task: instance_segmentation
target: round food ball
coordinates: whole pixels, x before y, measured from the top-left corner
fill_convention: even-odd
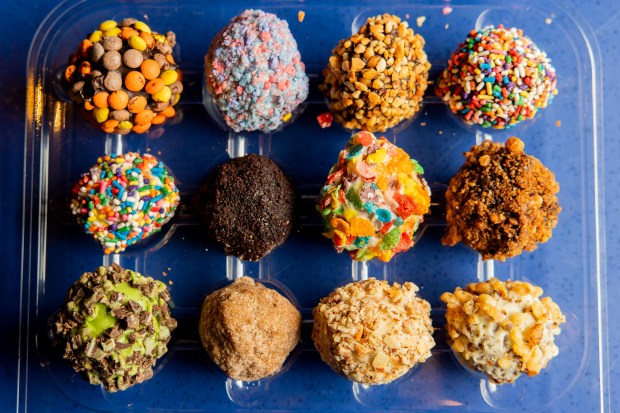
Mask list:
[[[223,370],[226,375],[236,380],[252,381],[273,375],[280,370],[289,353],[293,350],[299,341],[301,329],[301,314],[285,297],[248,277],[241,277],[226,287],[216,291],[206,297],[203,303],[199,324],[199,333],[203,345],[215,363]]]
[[[446,194],[446,213],[447,229],[442,241],[444,245],[453,246],[461,241],[481,254],[484,260],[492,259],[503,261],[508,258],[521,254],[523,250],[532,251],[541,243],[548,241],[552,235],[552,229],[556,226],[561,209],[558,203],[557,194],[560,188],[554,176],[538,159],[524,153],[524,143],[516,137],[511,137],[504,144],[488,141],[473,147],[465,154],[466,162],[450,181]]]
[[[423,48],[425,42],[422,36],[415,34],[406,21],[402,21],[399,17],[387,14],[369,18],[359,32],[349,38],[341,40],[333,51],[328,64],[323,71],[324,82],[318,87],[326,96],[329,108],[338,122],[348,129],[360,129],[372,132],[383,132],[406,119],[410,119],[420,108],[422,98],[427,87],[428,72],[431,67]]]
[[[423,219],[423,215],[429,212],[430,202],[430,189],[422,176],[423,168],[405,152],[382,137],[378,139],[371,133],[363,131],[354,135],[340,153],[336,164],[331,168],[330,172],[317,200],[317,209],[323,218],[324,228],[324,236],[331,239],[338,252],[347,251],[355,261],[367,261],[375,258],[387,262],[396,254],[407,250],[413,246],[413,236]]]
[[[197,198],[201,222],[208,235],[223,248],[227,255],[234,255],[243,260],[258,261],[286,241],[292,229],[295,207],[295,194],[292,184],[275,163],[268,158],[260,155],[252,154],[229,160],[210,173]]]
[[[102,156],[80,179],[73,187],[70,207],[79,224],[84,226],[85,232],[101,243],[105,253],[120,253],[130,246],[158,232],[174,215],[180,200],[179,192],[174,179],[161,161],[151,155],[129,152],[121,155]]]
[[[546,54],[519,29],[513,28],[507,29],[500,25],[496,28],[489,26],[478,31],[472,30],[467,37],[452,54],[447,67],[438,79],[435,89],[436,94],[448,104],[452,112],[467,124],[500,129],[509,128],[524,120],[533,118],[539,108],[545,108],[557,93],[555,70]]]
[[[452,293],[446,292],[440,297],[447,305],[446,319],[447,340],[453,351],[465,365],[488,376],[491,381],[496,384],[511,383],[524,373],[531,377],[539,374],[552,358],[560,353],[554,342],[555,336],[561,333],[559,325],[566,321],[557,304],[548,297],[538,298],[542,295],[543,290],[526,282],[516,281],[503,281],[493,278],[488,281],[469,284],[464,291],[459,287]]]
[[[312,333],[312,339],[324,362],[337,372],[348,379],[359,383],[372,385],[388,383],[403,375],[417,363],[422,363],[431,356],[431,350],[435,344],[432,336],[433,330],[430,317],[430,303],[416,296],[419,287],[409,281],[402,284],[394,283],[391,287],[387,281],[370,278],[368,280],[351,283],[337,289],[320,301],[313,311],[314,323]]]
[[[154,32],[145,23],[132,18],[127,18],[118,23],[113,20],[102,22],[99,27],[81,42],[75,54],[71,56],[64,76],[71,99],[79,104],[85,117],[98,129],[106,133],[127,134],[131,132],[143,133],[149,130],[152,125],[161,124],[176,114],[174,107],[178,102],[182,91],[181,73],[171,53],[176,43],[175,33],[169,32],[165,35]],[[162,83],[157,89],[148,86],[151,82]]]
[[[211,43],[208,53],[205,57],[205,74],[207,90],[213,97],[220,113],[227,125],[236,132],[259,130],[263,132],[272,132],[291,119],[292,113],[308,96],[309,81],[295,40],[286,21],[278,19],[276,15],[258,10],[247,10],[230,21],[216,36]]]
[[[102,384],[107,391],[112,392],[122,390],[151,378],[156,361],[167,352],[167,345],[177,324],[176,320],[171,317],[168,305],[170,296],[164,283],[114,264],[108,267],[102,266],[92,272],[84,273],[78,281],[72,285],[66,296],[64,305],[54,320],[54,330],[65,346],[64,358],[70,361],[75,371],[81,373],[92,384]]]

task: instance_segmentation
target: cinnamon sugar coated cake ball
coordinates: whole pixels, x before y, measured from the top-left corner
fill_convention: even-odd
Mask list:
[[[504,144],[488,141],[473,147],[465,154],[466,162],[450,181],[446,193],[446,213],[447,229],[442,241],[443,245],[453,246],[461,241],[481,254],[484,260],[490,259],[501,260],[519,255],[524,251],[533,251],[541,243],[548,241],[552,235],[552,229],[556,226],[561,209],[558,203],[557,194],[560,188],[554,176],[538,159],[525,153],[523,141],[515,137],[511,137]]]
[[[386,280],[370,279],[352,283],[336,289],[328,296],[322,299],[313,311],[314,323],[312,333],[312,339],[324,362],[337,372],[348,379],[359,383],[372,385],[388,383],[403,375],[415,365],[428,359],[435,344],[432,336],[433,330],[430,317],[430,303],[416,296],[419,287],[410,282],[389,284]]]
[[[530,376],[538,375],[559,352],[554,340],[561,331],[559,326],[566,321],[558,305],[549,297],[539,297],[544,293],[541,288],[522,281],[501,281],[493,277],[489,281],[469,284],[464,290],[459,287],[453,293],[447,292],[440,297],[447,305],[446,319],[447,340],[454,352],[465,365],[486,375],[495,384],[511,383],[524,373]]]
[[[65,348],[64,358],[70,361],[75,371],[83,375],[92,384],[102,384],[108,392],[123,390],[152,378],[155,364],[168,350],[167,345],[178,322],[171,316],[168,304],[171,298],[164,283],[112,264],[108,267],[101,266],[93,272],[84,273],[71,287],[67,293],[64,304],[54,320],[53,329]]]
[[[160,125],[176,114],[174,106],[178,103],[183,87],[181,80],[181,73],[172,55],[173,48],[176,43],[175,33],[169,32],[165,35],[153,32],[147,24],[132,18],[127,18],[118,23],[113,20],[103,21],[97,29],[81,42],[75,54],[71,56],[64,74],[71,99],[79,104],[86,118],[96,127],[105,133],[126,134],[131,132],[144,133],[154,125]]]
[[[208,53],[205,57],[205,67],[206,87],[213,97],[219,111],[227,125],[236,132],[258,130],[264,132],[274,131],[292,118],[292,114],[308,95],[309,82],[296,42],[291,33],[287,22],[270,13],[266,13],[260,10],[247,10],[230,21],[216,36],[211,43]]]
[[[478,31],[473,29],[453,53],[446,68],[438,79],[435,89],[436,94],[448,104],[451,111],[467,124],[502,129],[511,127],[524,120],[533,118],[539,109],[547,106],[558,92],[555,70],[546,54],[519,29],[499,25],[486,27]]]
[[[413,32],[408,23],[393,15],[383,14],[368,19],[358,32],[349,38],[341,40],[333,51],[328,64],[323,71],[324,82],[318,87],[326,97],[329,108],[338,122],[348,129],[360,129],[372,132],[383,132],[404,120],[411,118],[420,108],[422,98],[427,88],[428,72],[431,66],[423,49],[425,41],[422,36]]]
[[[160,231],[163,225],[172,219],[180,201],[179,191],[173,178],[164,164],[152,155],[129,152],[121,155],[107,155],[100,157],[94,165],[79,180],[73,187],[70,207],[79,224],[84,227],[85,232],[101,243],[105,254],[118,253]]]
[[[430,189],[422,176],[423,168],[405,152],[384,138],[377,138],[371,133],[363,131],[353,136],[339,155],[338,161],[331,169],[317,200],[317,209],[323,218],[324,226],[324,235],[331,240],[338,252],[347,251],[355,261],[367,261],[375,258],[387,262],[396,254],[407,250],[413,246],[414,234],[423,220],[423,215],[429,212],[430,202]]]
[[[280,370],[287,357],[299,341],[301,329],[301,314],[285,297],[248,277],[243,277],[236,280],[228,286],[214,292],[205,298],[202,308],[199,324],[199,333],[203,345],[215,363],[223,370],[226,375],[236,380],[252,381],[273,375]]]

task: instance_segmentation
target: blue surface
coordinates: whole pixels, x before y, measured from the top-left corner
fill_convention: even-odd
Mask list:
[[[2,193],[0,214],[6,221],[1,233],[3,246],[0,250],[0,260],[3,264],[2,290],[7,298],[1,303],[5,322],[10,337],[2,342],[0,401],[0,411],[11,411],[15,409],[16,399],[17,334],[19,326],[19,286],[21,255],[21,228],[24,109],[26,53],[33,33],[53,5],[36,2],[32,4],[10,4],[0,18],[4,26],[12,29],[3,37],[2,44],[8,55],[0,76],[4,84],[1,115],[6,132],[0,143],[0,170],[6,178]],[[620,194],[620,182],[617,177],[620,167],[616,159],[620,154],[620,143],[617,138],[617,129],[620,119],[620,106],[617,102],[620,83],[611,73],[616,70],[616,59],[620,58],[620,52],[614,40],[618,38],[620,7],[612,1],[594,3],[582,11],[598,36],[603,60],[604,81],[605,171],[604,187],[606,199],[607,270],[609,314],[620,312],[620,282],[616,277],[620,268],[620,260],[614,253],[620,246],[618,203]],[[562,398],[552,411],[590,411],[591,402],[598,397],[597,377],[586,374],[579,383],[578,389]],[[46,388],[47,376],[33,374],[29,388],[40,392],[35,411],[81,411],[77,406],[57,393]],[[617,352],[620,335],[616,328],[617,324],[612,321],[609,331],[609,365],[611,374],[612,408],[620,401],[616,383],[620,378]],[[296,362],[295,369],[305,374],[323,374],[325,368],[315,355]],[[349,398],[350,386],[344,380],[334,379],[334,385],[323,397],[328,398]],[[323,284],[310,284],[306,287],[314,290],[312,295],[323,295],[328,287]],[[191,394],[185,394],[183,406],[193,406],[201,399]],[[304,405],[303,389],[295,389],[300,398],[291,401],[294,409]],[[181,178],[199,180],[202,176],[193,176],[179,167],[174,169]],[[178,368],[196,368],[192,359],[174,364]],[[432,260],[424,251],[428,244],[423,242],[413,252]],[[287,159],[288,153],[278,154],[278,148],[273,147],[273,158]],[[74,228],[66,239],[78,239],[82,235]],[[295,238],[289,247],[306,244],[306,240]],[[99,262],[81,262],[79,267],[91,268]],[[322,253],[331,253],[324,243],[316,247]],[[213,400],[223,408],[232,407],[224,400]],[[197,296],[183,296],[187,301],[199,299],[201,292],[196,291]],[[430,232],[429,236],[435,244],[440,233]],[[165,160],[170,164],[180,163],[169,155]],[[173,268],[180,268],[184,257],[179,257]],[[424,291],[426,297],[436,296],[437,291]],[[328,53],[331,46],[319,45],[323,52]],[[82,170],[89,162],[84,165],[72,165],[73,169]],[[322,179],[321,167],[316,169],[318,181]],[[453,39],[446,41],[451,49],[455,43]],[[445,180],[440,174],[430,179]],[[57,294],[66,286],[50,286],[59,290]],[[68,262],[66,268],[75,268],[74,263]],[[190,111],[189,118],[201,115]],[[569,129],[559,129],[560,133],[570,133]],[[467,147],[469,142],[460,142],[461,146]],[[323,159],[316,162],[331,163]],[[313,303],[300,303],[307,307]],[[294,174],[296,168],[289,167]],[[30,395],[29,400],[38,399]],[[58,239],[61,243],[68,240]]]

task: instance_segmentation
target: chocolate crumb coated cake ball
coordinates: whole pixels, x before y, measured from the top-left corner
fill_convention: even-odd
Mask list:
[[[181,81],[181,73],[171,53],[176,42],[175,33],[169,32],[165,35],[153,32],[147,24],[132,18],[127,18],[118,23],[113,20],[103,21],[97,29],[81,42],[75,54],[71,56],[64,76],[67,83],[70,97],[79,104],[86,118],[96,127],[105,133],[127,134],[131,132],[143,133],[149,130],[151,126],[161,124],[175,115],[174,106],[178,103],[183,87]]]
[[[79,224],[83,226],[87,234],[100,242],[106,254],[122,252],[128,247],[158,232],[174,215],[180,201],[179,192],[174,179],[161,161],[151,155],[129,152],[121,155],[107,155],[100,157],[94,165],[80,179],[73,187],[70,207]]]
[[[205,58],[205,67],[206,87],[213,97],[218,109],[227,125],[236,132],[259,130],[263,132],[273,131],[292,118],[292,113],[308,96],[309,81],[296,42],[291,33],[287,22],[270,13],[266,13],[260,10],[247,10],[230,21],[216,36],[211,43],[209,51]]]
[[[242,277],[226,287],[216,291],[205,298],[202,308],[199,324],[199,333],[203,345],[215,363],[223,370],[226,375],[236,380],[253,381],[278,373],[289,354],[299,341],[301,328],[301,314],[285,297],[248,277]]]
[[[555,336],[560,334],[560,324],[565,323],[565,317],[556,303],[549,297],[538,298],[544,293],[541,288],[522,281],[500,281],[493,277],[489,281],[469,284],[464,290],[459,287],[452,293],[446,292],[440,297],[447,305],[447,340],[454,352],[464,364],[488,376],[491,381],[497,384],[512,383],[523,373],[535,377],[551,360],[560,353],[554,342]]]
[[[208,236],[221,245],[227,255],[234,255],[243,260],[257,261],[285,242],[292,229],[295,205],[295,192],[290,181],[273,161],[267,157],[252,154],[232,159],[219,166],[210,173],[197,198],[202,225],[206,229]]]
[[[167,345],[177,324],[176,320],[171,317],[168,305],[170,297],[165,285],[161,282],[132,271],[124,269],[116,264],[108,267],[101,266],[93,272],[84,273],[81,277],[69,290],[66,296],[64,305],[54,320],[54,330],[65,346],[64,358],[70,361],[75,371],[84,375],[91,384],[102,384],[107,391],[113,392],[124,389],[152,378],[155,362],[167,352]]]
[[[372,132],[383,132],[404,120],[412,117],[419,109],[427,85],[428,73],[430,66],[423,48],[425,42],[422,36],[415,34],[406,21],[402,21],[399,17],[387,14],[369,18],[358,33],[346,39],[341,40],[332,53],[327,66],[323,71],[324,81],[319,87],[326,97],[330,111],[334,114],[335,119],[348,129],[360,129]]]
[[[511,137],[504,144],[488,141],[473,147],[465,154],[466,162],[450,181],[446,194],[446,211],[447,231],[441,242],[445,245],[452,246],[462,242],[480,253],[484,260],[491,259],[502,260],[518,255],[523,251],[533,251],[539,243],[546,242],[552,235],[552,229],[556,226],[561,209],[558,203],[557,194],[560,188],[554,176],[538,159],[525,153],[523,141],[515,137]]]
[[[387,262],[396,254],[407,250],[413,246],[414,234],[423,220],[423,215],[429,212],[430,202],[430,189],[422,176],[423,168],[405,152],[384,138],[377,139],[373,134],[363,131],[353,136],[339,155],[337,163],[332,167],[318,198],[316,207],[324,222],[324,235],[331,239],[338,252],[347,251],[355,261],[367,261],[375,258]]]
[[[416,364],[423,362],[431,356],[431,350],[435,344],[432,336],[433,330],[430,317],[430,303],[416,296],[419,287],[410,282],[390,285],[387,281],[370,278],[367,280],[348,284],[335,290],[328,296],[322,299],[313,311],[314,322],[312,334],[312,339],[323,360],[338,373],[355,382],[372,385],[388,383],[403,375]]]
[[[452,54],[447,67],[438,79],[435,91],[449,106],[452,112],[467,124],[502,129],[511,127],[524,120],[534,117],[539,108],[545,108],[557,93],[555,70],[546,54],[519,29],[513,28],[508,29],[501,26],[489,26],[478,31],[472,30],[467,37]]]

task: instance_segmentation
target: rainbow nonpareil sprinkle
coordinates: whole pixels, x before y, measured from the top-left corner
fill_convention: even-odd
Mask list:
[[[546,54],[537,47],[529,38],[524,36],[522,30],[514,28],[506,29],[501,24],[497,28],[490,26],[478,31],[472,30],[466,39],[452,55],[446,68],[438,80],[435,90],[436,94],[449,104],[450,109],[467,124],[500,129],[509,128],[524,120],[533,118],[539,108],[545,108],[557,93],[555,70]]]
[[[157,232],[173,217],[180,200],[179,194],[173,178],[162,162],[151,155],[130,152],[125,154],[100,157],[95,165],[90,168],[73,187],[71,205],[72,214],[77,216],[78,223],[84,226],[86,232],[102,244],[105,254],[122,252],[129,246]]]
[[[363,131],[353,136],[339,156],[338,161],[332,168],[317,201],[317,209],[323,218],[326,237],[330,238],[338,252],[348,251],[352,259],[359,261],[367,261],[375,258],[387,262],[397,253],[405,251],[413,246],[413,236],[430,206],[430,189],[421,175],[423,171],[421,166],[401,149],[383,138],[378,139],[371,133]]]

